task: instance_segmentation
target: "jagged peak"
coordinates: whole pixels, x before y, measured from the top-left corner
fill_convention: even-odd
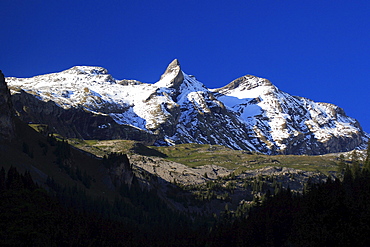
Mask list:
[[[181,70],[181,66],[180,63],[178,59],[175,59],[168,65],[166,70],[162,76],[169,73],[177,73]]]
[[[180,63],[178,59],[174,59],[167,67],[165,71],[162,75],[160,79],[156,84],[160,86],[175,88],[177,88],[180,86],[184,79],[184,75],[181,69]]]

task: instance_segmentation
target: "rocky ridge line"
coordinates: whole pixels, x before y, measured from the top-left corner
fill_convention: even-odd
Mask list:
[[[144,142],[149,145],[169,145],[187,143],[222,145],[235,149],[241,149],[260,152],[267,154],[321,154],[347,151],[357,148],[364,148],[369,137],[356,120],[347,116],[341,108],[331,104],[317,103],[305,98],[290,95],[280,90],[269,81],[265,79],[249,75],[237,79],[222,88],[210,90],[194,77],[184,73],[178,60],[174,59],[168,66],[158,82],[152,84],[139,82],[134,80],[115,80],[106,69],[99,67],[77,66],[65,71],[31,78],[7,78],[12,93],[13,102],[20,118],[25,122],[42,123],[50,126],[61,135],[72,138],[97,139],[130,139]]]

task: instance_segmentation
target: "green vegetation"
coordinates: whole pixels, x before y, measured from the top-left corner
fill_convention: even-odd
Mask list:
[[[155,149],[148,147],[138,142],[133,141],[129,140],[87,140],[73,139],[69,139],[68,142],[72,145],[77,148],[93,154],[99,157],[104,157],[102,156],[107,155],[110,153],[123,153],[127,154],[130,153],[134,153],[149,156],[166,157],[166,155],[160,152]]]
[[[106,140],[102,141],[96,140],[84,140],[70,139],[69,143],[74,146],[85,151],[90,152],[100,157],[109,154],[110,152],[131,153],[135,153],[148,156],[155,156],[164,158],[168,160],[186,165],[192,168],[207,165],[216,165],[230,169],[235,169],[235,173],[239,174],[244,171],[262,168],[268,166],[285,167],[298,169],[306,171],[319,171],[327,175],[329,171],[338,171],[339,158],[334,156],[319,156],[297,155],[277,155],[271,156],[239,150],[234,150],[221,146],[216,145],[190,144],[181,144],[173,146],[163,147],[159,147],[155,146],[147,147],[137,142],[125,140]]]
[[[105,141],[91,140],[64,140],[60,137],[45,132],[48,128],[32,126],[44,135],[32,131],[27,125],[16,122],[19,138],[11,144],[1,144],[0,163],[4,168],[0,170],[0,245],[11,246],[133,246],[249,246],[370,246],[370,238],[368,233],[370,218],[370,167],[369,163],[370,145],[366,157],[361,158],[356,151],[349,157],[330,155],[326,156],[282,155],[271,156],[242,151],[231,150],[221,146],[186,144],[167,147],[147,147],[132,141],[118,140]],[[120,167],[124,162],[130,170],[129,153],[160,157],[192,167],[214,164],[235,170],[230,175],[213,179],[197,185],[165,184],[166,191],[160,195],[160,178],[154,176],[146,181],[153,187],[145,187],[140,181],[141,177],[135,175],[131,184],[109,181],[118,160]],[[338,171],[338,178],[319,184],[308,183],[304,188],[304,193],[300,194],[283,187],[278,176],[259,175],[255,177],[236,179],[241,172],[266,166],[287,167],[320,172]],[[243,197],[246,201],[234,201],[237,186],[244,186]],[[209,211],[203,209],[221,207],[225,209],[212,217]],[[168,206],[181,203],[185,209],[182,213]],[[190,210],[199,205],[199,212]],[[204,179],[210,175],[205,172]],[[159,182],[150,184],[150,180]]]
[[[327,179],[323,184],[310,184],[303,195],[293,193],[288,189],[281,189],[274,195],[268,193],[260,201],[257,197],[251,204],[243,203],[233,212],[226,203],[223,213],[216,217],[217,222],[210,228],[209,219],[192,214],[192,221],[182,215],[168,209],[153,191],[141,190],[135,181],[131,188],[123,185],[119,190],[124,199],[117,198],[112,204],[105,199],[93,199],[75,187],[62,187],[49,178],[47,183],[52,192],[48,193],[34,182],[29,172],[21,174],[13,166],[6,172],[4,168],[0,168],[0,237],[2,246],[155,246],[356,246],[369,246],[368,223],[370,219],[370,171],[366,168],[354,169],[348,164],[344,170],[344,181]],[[217,184],[207,183],[208,188],[217,190]],[[227,179],[233,179],[231,174]]]
[[[252,207],[248,205],[242,205],[235,211],[230,211],[227,207],[210,233],[209,246],[370,246],[370,238],[368,233],[370,218],[370,172],[365,168],[358,171],[353,171],[352,167],[348,166],[344,169],[345,176],[343,181],[327,179],[326,183],[316,184],[309,184],[308,189],[303,195],[294,194],[289,190],[282,190],[274,196],[269,195],[265,196],[261,204],[255,203]]]
[[[280,166],[310,171],[320,171],[324,173],[337,170],[337,158],[330,156],[317,156],[295,155],[278,155],[272,156],[231,149],[221,146],[216,145],[186,144],[182,144],[168,147],[150,147],[167,155],[167,159],[176,162],[184,164],[193,167],[212,164],[224,167],[230,169],[236,169],[237,175],[243,171],[261,168],[268,166]]]

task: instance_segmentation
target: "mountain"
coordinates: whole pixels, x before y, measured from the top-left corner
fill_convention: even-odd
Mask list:
[[[213,90],[217,99],[221,101],[230,109],[237,114],[239,118],[254,129],[259,139],[262,139],[271,150],[281,151],[285,153],[302,154],[318,154],[329,153],[352,150],[358,147],[363,147],[368,136],[362,129],[358,121],[346,115],[343,109],[333,104],[316,102],[306,98],[293,96],[280,90],[268,80],[249,75],[237,79],[226,86],[218,89]]]
[[[179,61],[176,59],[170,63],[158,82],[152,84],[131,80],[115,80],[105,68],[88,66],[77,66],[61,72],[27,78],[7,77],[7,82],[11,90],[13,103],[19,117],[26,122],[46,124],[62,136],[73,138],[94,139],[129,139],[139,141],[149,145],[168,145],[186,143],[215,144],[222,145],[235,149],[241,149],[271,154],[319,154],[352,150],[356,148],[364,148],[368,137],[356,120],[347,116],[342,109],[335,105],[324,103],[317,103],[305,98],[290,95],[280,90],[268,80],[248,75],[235,80],[224,87],[212,90],[207,88],[193,76],[187,74],[182,71]]]

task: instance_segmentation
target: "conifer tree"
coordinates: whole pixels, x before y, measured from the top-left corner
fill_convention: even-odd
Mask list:
[[[343,181],[345,184],[349,184],[352,183],[353,179],[353,176],[350,168],[349,165],[347,165],[344,171],[343,180]]]
[[[355,149],[352,153],[351,161],[352,163],[351,172],[352,170],[352,175],[354,178],[358,178],[359,175],[361,170],[360,167],[359,159],[358,154],[356,150]]]
[[[23,188],[23,184],[20,175],[15,167],[11,166],[8,171],[7,175],[6,184],[6,188],[9,189],[16,190],[21,189]]]
[[[24,175],[21,175],[21,178],[24,188],[31,190],[33,190],[37,188],[36,184],[35,184],[29,171],[26,171]]]
[[[369,173],[370,171],[370,139],[369,139],[367,148],[365,161],[364,164],[364,169],[366,169]]]
[[[2,167],[0,171],[0,191],[6,190],[5,189],[5,179],[6,173],[4,167]]]
[[[346,168],[345,159],[343,154],[342,153],[339,157],[338,170],[339,174],[342,175],[343,175]]]

